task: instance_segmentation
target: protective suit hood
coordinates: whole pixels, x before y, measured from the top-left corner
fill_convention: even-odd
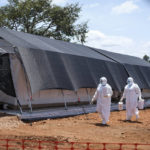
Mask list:
[[[127,79],[127,83],[130,87],[134,82],[134,81],[132,77],[130,77]]]
[[[101,83],[103,87],[104,86],[107,84],[107,78],[105,77],[101,77],[100,80],[100,85]]]

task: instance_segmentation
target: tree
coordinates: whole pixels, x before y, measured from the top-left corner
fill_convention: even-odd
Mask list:
[[[150,62],[150,57],[148,55],[144,55],[143,58],[145,61]]]
[[[6,6],[0,7],[0,27],[4,27],[19,31],[21,31],[33,34],[45,36],[49,37],[53,37],[55,39],[67,41],[76,40],[82,43],[84,43],[86,38],[86,34],[88,31],[87,22],[86,22],[79,24],[75,23],[78,21],[81,8],[78,3],[74,4],[69,4],[63,7],[52,4],[52,0],[8,0],[8,4]]]

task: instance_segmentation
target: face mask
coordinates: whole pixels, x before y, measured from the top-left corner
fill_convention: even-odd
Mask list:
[[[131,83],[133,82],[129,81],[126,83],[130,86],[133,84]]]
[[[102,83],[102,86],[105,86],[107,84],[104,80]]]

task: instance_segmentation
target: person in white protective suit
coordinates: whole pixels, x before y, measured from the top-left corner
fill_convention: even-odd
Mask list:
[[[141,91],[138,85],[134,83],[134,81],[132,77],[129,77],[127,80],[127,85],[125,86],[122,98],[120,100],[121,103],[125,97],[126,101],[126,120],[129,121],[130,121],[133,115],[136,115],[136,120],[138,120],[139,116],[139,112],[137,107],[138,105],[138,97],[140,101],[142,99],[141,96]]]
[[[110,113],[111,99],[112,94],[113,94],[111,86],[108,84],[107,83],[107,79],[105,77],[101,77],[100,80],[100,84],[99,84],[95,93],[91,101],[92,104],[96,99],[97,101],[97,105],[96,109],[99,114],[100,112],[100,116],[102,119],[102,124],[106,124],[109,120]]]

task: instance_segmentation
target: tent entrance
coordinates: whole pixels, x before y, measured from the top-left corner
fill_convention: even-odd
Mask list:
[[[12,77],[10,65],[9,54],[1,54],[0,57],[0,103],[1,105],[6,104],[14,105],[16,102],[16,95],[13,82]]]

